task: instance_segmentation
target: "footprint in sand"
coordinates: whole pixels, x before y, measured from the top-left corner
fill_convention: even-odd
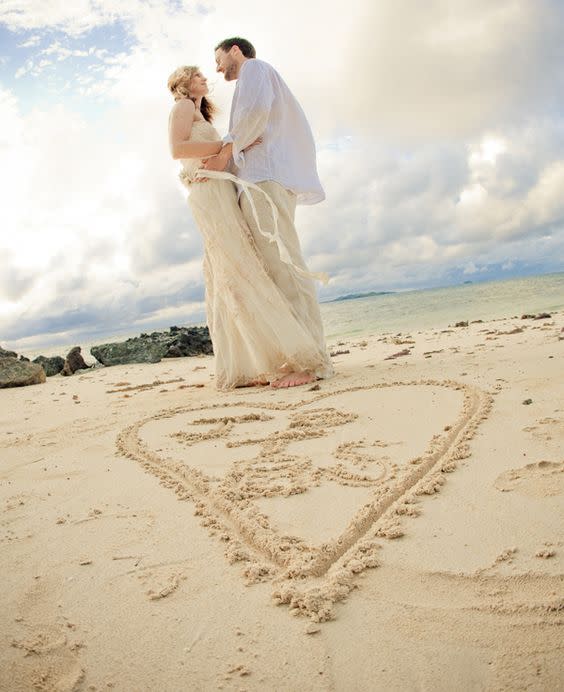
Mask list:
[[[12,625],[8,625],[5,634],[15,653],[14,659],[0,670],[0,689],[14,690],[18,689],[69,692],[80,688],[85,675],[81,653],[84,644],[81,639],[80,628],[76,623],[70,621],[61,611],[55,619],[45,617],[52,609],[53,595],[54,581],[47,579],[36,580],[18,605],[18,614]]]
[[[181,581],[186,578],[182,571],[165,566],[158,566],[155,568],[147,568],[143,570],[136,576],[146,589],[145,593],[148,599],[154,601],[166,598],[176,591],[180,585]]]
[[[537,425],[529,426],[522,429],[526,432],[530,432],[537,439],[544,441],[548,441],[560,439],[564,441],[564,419],[549,417],[547,417],[539,420]]]
[[[534,497],[547,497],[559,495],[564,493],[564,462],[539,461],[541,462],[528,464],[520,468],[511,469],[501,474],[494,482],[494,486],[502,492],[508,492],[515,491],[523,495]]]

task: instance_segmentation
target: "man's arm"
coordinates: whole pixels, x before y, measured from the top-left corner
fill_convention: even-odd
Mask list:
[[[232,116],[232,126],[226,138],[227,142],[217,156],[207,160],[205,168],[215,170],[224,170],[231,157],[236,165],[241,165],[244,161],[244,151],[264,134],[269,118],[274,95],[270,78],[266,67],[261,63],[251,59],[245,65],[242,75],[239,79],[237,101]]]
[[[274,97],[270,75],[267,66],[257,60],[250,60],[246,64],[239,85],[237,102],[232,119],[232,126],[227,139],[232,141],[233,145],[232,154],[236,166],[243,162],[241,154],[247,147],[264,134],[269,119]]]

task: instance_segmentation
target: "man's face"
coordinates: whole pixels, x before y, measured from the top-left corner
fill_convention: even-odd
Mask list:
[[[231,81],[237,79],[238,73],[238,65],[234,58],[231,54],[231,50],[227,52],[220,48],[215,51],[216,67],[216,71],[224,74],[224,79],[227,81]]]

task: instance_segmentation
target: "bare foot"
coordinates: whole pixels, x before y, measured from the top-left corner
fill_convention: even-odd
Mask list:
[[[266,386],[270,383],[266,380],[256,379],[252,380],[251,380],[244,384],[237,385],[237,388],[254,387],[262,386]]]
[[[307,373],[300,373],[292,372],[270,383],[272,388],[287,388],[311,383],[317,379],[315,375]]]

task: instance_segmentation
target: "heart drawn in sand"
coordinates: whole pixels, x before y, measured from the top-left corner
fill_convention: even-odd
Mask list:
[[[319,621],[332,618],[334,603],[344,599],[353,587],[355,574],[378,565],[381,539],[403,536],[402,517],[418,515],[421,496],[437,492],[458,460],[469,456],[468,442],[491,407],[491,396],[473,386],[452,381],[421,380],[367,385],[325,392],[294,404],[237,399],[211,406],[176,407],[139,421],[119,434],[116,446],[123,455],[136,460],[181,499],[192,501],[208,530],[225,544],[227,559],[245,563],[244,573],[249,581],[272,581],[274,599]]]

